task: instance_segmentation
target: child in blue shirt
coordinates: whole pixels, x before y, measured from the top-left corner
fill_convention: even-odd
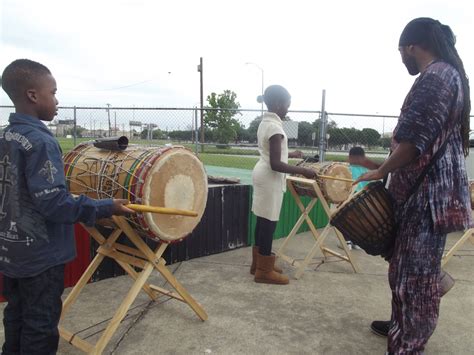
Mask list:
[[[365,152],[363,148],[358,146],[352,147],[349,151],[349,158],[348,158],[350,166],[349,165],[352,176],[352,180],[357,180],[360,176],[369,171],[366,167],[362,165],[365,158]],[[355,191],[357,192],[363,189],[369,182],[364,181],[357,184]]]
[[[59,340],[58,325],[62,307],[61,297],[64,286],[64,268],[66,263],[74,259],[76,255],[72,224],[79,221],[91,226],[95,224],[96,219],[134,212],[125,206],[126,200],[116,199],[95,200],[84,196],[73,198],[66,188],[63,163],[59,144],[42,121],[51,121],[57,113],[56,82],[48,68],[41,64],[27,59],[20,59],[13,62],[5,68],[1,78],[2,87],[14,103],[15,113],[10,114],[9,123],[0,136],[0,272],[4,275],[3,294],[7,301],[3,319],[5,338],[1,354],[56,354]]]

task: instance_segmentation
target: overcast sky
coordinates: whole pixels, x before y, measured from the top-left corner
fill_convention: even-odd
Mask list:
[[[469,76],[474,77],[474,9],[469,0],[324,1],[241,0],[237,1],[183,0],[162,1],[128,0],[61,1],[45,0],[0,0],[1,22],[1,48],[0,65],[2,69],[14,59],[27,58],[41,62],[50,68],[57,80],[60,105],[93,105],[169,107],[190,107],[199,102],[199,74],[196,69],[200,57],[204,57],[204,93],[221,92],[226,89],[235,90],[242,108],[260,108],[255,98],[261,91],[261,71],[257,66],[244,64],[251,61],[263,69],[265,85],[283,84],[292,95],[292,109],[320,110],[321,106],[321,91],[327,89],[326,110],[332,112],[398,114],[402,102],[414,79],[408,75],[397,50],[399,35],[408,21],[419,16],[433,17],[451,26],[457,37],[457,47]],[[0,104],[11,104],[3,90],[0,95]]]

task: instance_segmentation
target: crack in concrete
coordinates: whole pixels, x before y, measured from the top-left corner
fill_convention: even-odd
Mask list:
[[[136,317],[120,337],[115,343],[113,348],[109,354],[114,354],[118,349],[120,345],[125,339],[142,318],[144,318],[153,307],[165,303],[173,298],[169,297],[167,299],[163,299],[158,302],[151,300],[146,303],[144,308],[140,311]],[[182,262],[179,262],[171,273],[174,275],[182,265]],[[168,282],[166,279],[161,285],[161,287],[165,287]],[[143,307],[143,304],[139,305]]]

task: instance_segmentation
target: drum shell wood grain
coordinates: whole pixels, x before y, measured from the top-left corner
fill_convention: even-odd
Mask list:
[[[381,182],[377,181],[368,185],[362,190],[357,193],[348,201],[341,205],[331,217],[331,224],[337,228],[344,236],[348,240],[350,240],[365,250],[368,254],[385,256],[390,251],[395,237],[396,229],[393,208],[393,201]]]
[[[319,178],[317,179],[318,185],[328,202],[337,204],[346,200],[350,194],[352,186],[350,182],[337,180]],[[314,170],[318,175],[322,175],[347,179],[353,179],[349,168],[347,164],[335,162],[314,163],[310,162],[302,162],[297,165],[299,166]],[[294,183],[295,189],[299,195],[317,197],[311,187],[302,184]],[[295,175],[302,178],[302,175]]]
[[[132,226],[143,236],[159,241],[171,242],[181,240],[192,232],[201,219],[207,200],[207,177],[202,162],[190,151],[182,147],[152,147],[130,146],[124,151],[113,151],[100,149],[88,144],[83,144],[76,147],[64,156],[66,180],[70,192],[74,194],[84,194],[94,199],[111,198],[127,199],[132,203],[197,211],[198,217],[190,217],[145,213],[139,213],[128,219]],[[104,225],[109,225],[110,221],[105,220],[98,222]]]

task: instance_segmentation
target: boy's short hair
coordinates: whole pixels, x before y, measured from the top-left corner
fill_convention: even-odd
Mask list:
[[[363,148],[361,147],[352,147],[349,151],[349,156],[365,156],[365,152]]]
[[[17,59],[7,66],[3,72],[1,79],[1,84],[3,89],[13,102],[17,101],[26,90],[35,86],[39,77],[45,75],[51,75],[50,70],[45,66],[37,62],[27,59]]]

